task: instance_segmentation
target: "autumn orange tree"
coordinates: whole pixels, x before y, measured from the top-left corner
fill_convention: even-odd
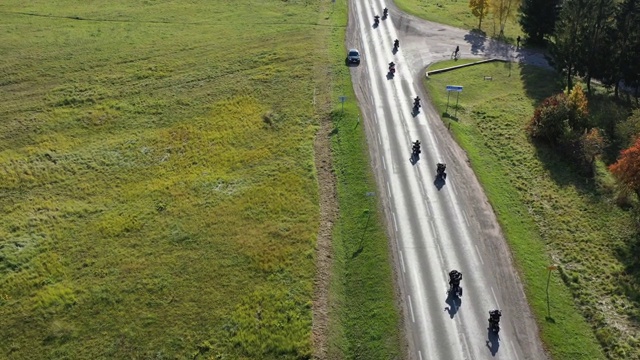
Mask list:
[[[640,136],[632,146],[622,151],[617,162],[609,166],[609,169],[617,179],[630,189],[634,191],[640,199]]]

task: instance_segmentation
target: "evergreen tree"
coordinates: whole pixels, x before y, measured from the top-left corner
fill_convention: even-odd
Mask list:
[[[556,22],[560,8],[560,0],[523,0],[519,10],[519,22],[523,31],[526,35],[530,42],[540,44],[544,42],[544,38],[554,33]]]

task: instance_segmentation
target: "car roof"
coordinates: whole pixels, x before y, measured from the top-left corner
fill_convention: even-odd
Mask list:
[[[356,49],[349,49],[349,52],[354,52],[352,51],[358,52],[360,52]]]

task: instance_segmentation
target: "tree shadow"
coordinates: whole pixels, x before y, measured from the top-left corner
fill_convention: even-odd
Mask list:
[[[531,65],[521,64],[520,67],[520,77],[525,93],[532,101],[534,106],[537,106],[546,98],[555,94],[562,92],[564,88],[562,76],[551,70]]]
[[[618,284],[620,290],[632,305],[631,308],[639,309],[640,305],[640,259],[637,254],[640,254],[640,233],[638,228],[640,224],[636,223],[636,231],[632,236],[624,241],[614,250],[614,254],[624,266],[624,270],[619,270],[613,274],[615,280]],[[626,318],[636,327],[640,326],[640,317],[637,315],[631,315]],[[635,220],[640,214],[640,210],[636,209],[632,210],[636,213]]]
[[[490,352],[491,352],[492,356],[496,355],[499,349],[499,334],[495,333],[489,328],[488,329],[488,335],[487,333],[488,340],[486,341],[486,345]]]
[[[472,54],[477,54],[484,52],[485,48],[486,34],[482,31],[477,29],[473,29],[468,33],[464,36],[464,40],[471,45],[470,50]]]

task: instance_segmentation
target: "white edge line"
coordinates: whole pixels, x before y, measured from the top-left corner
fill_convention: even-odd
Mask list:
[[[519,357],[515,348],[512,341],[511,343],[510,341],[510,344],[512,348],[514,354],[516,358],[517,359],[519,360]]]
[[[409,305],[412,319],[412,323],[413,321],[415,324],[415,319],[413,309],[412,307],[411,298],[409,294],[408,297]]]
[[[421,352],[422,351],[418,350],[419,359],[422,360],[422,357]]]
[[[498,308],[500,308],[499,303],[495,294],[493,287],[491,287],[491,289],[494,299],[495,303]]]
[[[402,251],[399,251],[401,264],[403,273],[407,272],[406,271],[404,262],[402,254]]]
[[[476,249],[478,256],[480,259],[482,264],[484,265],[484,262],[482,257],[479,251],[479,249],[477,245],[474,245]]]
[[[383,167],[386,171],[386,166],[385,161],[383,156],[381,156],[383,165]]]
[[[380,133],[376,134],[378,135],[378,141],[380,146],[382,146],[381,138]]]
[[[389,183],[387,181],[387,186],[389,197],[390,199],[392,196]]]
[[[466,213],[463,209],[462,212],[465,222],[467,225],[467,227],[470,227],[470,224]]]
[[[394,222],[394,226],[396,233],[398,230],[397,223],[395,213],[392,213]]]
[[[432,237],[436,238],[436,232],[432,221],[430,221],[429,224],[430,224],[430,228]]]

